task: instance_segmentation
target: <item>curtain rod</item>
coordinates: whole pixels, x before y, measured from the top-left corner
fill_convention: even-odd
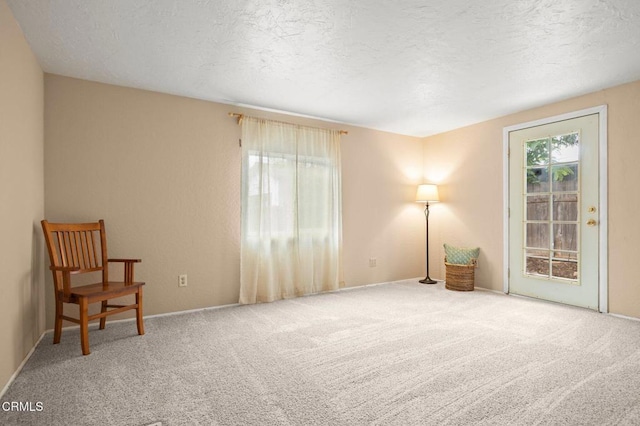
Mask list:
[[[242,120],[243,119],[245,115],[243,114],[230,112],[229,111],[228,116],[232,117],[236,117],[237,119],[238,124],[241,124]],[[348,135],[348,131],[343,130],[339,130],[339,133],[342,135]],[[282,123],[286,124],[290,124],[292,123],[279,122]]]

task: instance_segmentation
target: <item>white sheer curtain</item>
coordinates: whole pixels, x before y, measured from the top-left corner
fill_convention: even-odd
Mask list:
[[[245,304],[270,301],[324,291],[338,289],[341,278],[341,257],[342,245],[340,135],[339,131],[319,129],[247,117],[242,119],[242,200],[241,285],[239,302]]]

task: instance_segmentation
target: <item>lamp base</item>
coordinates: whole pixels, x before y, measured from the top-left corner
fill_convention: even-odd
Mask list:
[[[435,284],[438,282],[432,279],[428,276],[425,279],[421,280],[419,280],[419,283],[426,284]]]

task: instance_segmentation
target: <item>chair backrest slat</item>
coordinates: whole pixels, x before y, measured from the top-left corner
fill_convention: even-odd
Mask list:
[[[91,256],[90,247],[88,239],[90,234],[88,231],[83,231],[81,234],[81,239],[83,246],[84,257],[85,265],[89,268],[93,267],[93,264],[91,260]]]
[[[54,249],[55,249],[55,244],[57,241],[57,245],[58,251],[60,255],[60,265],[65,265],[67,264],[66,251],[59,249],[64,247],[63,240],[63,236],[61,233],[57,232],[53,234],[55,234],[56,239],[52,241]],[[47,232],[45,230],[45,236],[47,236]]]
[[[94,249],[90,251],[93,261],[92,265],[97,266],[99,262],[97,257],[96,254],[98,251],[96,248],[96,240],[94,237],[93,232],[89,232],[89,238],[91,241],[91,247]]]
[[[72,266],[74,263],[73,257],[73,253],[71,249],[71,243],[70,236],[68,232],[62,232],[62,237],[63,245],[60,250],[66,253],[65,257],[67,260],[67,264],[63,265],[64,266]]]
[[[83,269],[80,263],[80,257],[78,247],[78,232],[71,232],[69,233],[70,239],[70,244],[73,257],[74,265],[72,266],[77,266]]]

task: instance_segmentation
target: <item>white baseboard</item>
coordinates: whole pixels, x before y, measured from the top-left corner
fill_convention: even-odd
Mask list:
[[[640,321],[640,318],[634,317],[618,314],[610,313],[606,313],[606,315],[608,315],[624,319],[635,321]]]
[[[4,395],[10,386],[26,364],[34,352],[36,348],[47,332],[48,331],[44,331],[40,336],[18,367],[0,392],[0,399],[2,399]]]
[[[400,283],[408,281],[418,281],[424,278],[422,277],[414,277],[416,278],[411,278],[392,281],[383,282],[353,286],[339,288],[339,289],[326,292],[324,293],[330,293],[344,291],[349,291],[368,287],[381,286],[379,285],[393,284]],[[441,280],[433,279],[438,282],[444,282]],[[324,294],[322,293],[315,293],[318,294]],[[309,294],[312,295],[314,294]]]
[[[502,290],[499,290],[489,289],[481,287],[474,287],[475,290],[490,292],[502,295],[510,295]]]
[[[234,304],[220,305],[209,307],[192,309],[188,310],[178,311],[151,315],[143,317],[146,318],[150,318],[170,316],[196,312],[203,311],[222,309],[232,307],[240,306],[239,302]],[[128,318],[130,319],[117,320],[120,321],[128,321],[135,320],[135,318]],[[111,321],[114,322],[116,321]]]
[[[170,312],[158,314],[148,315],[143,316],[144,319],[177,315],[202,311],[221,309],[230,307],[241,306],[237,303],[235,304],[219,305],[210,307],[198,308],[194,309]],[[136,321],[135,317],[130,318],[116,319],[107,321],[107,324],[111,324],[115,323]],[[80,325],[69,325],[63,327],[63,330],[67,330],[78,329]],[[99,326],[99,322],[93,322],[89,324],[89,328],[93,329]],[[53,329],[48,329],[43,333],[49,333],[53,332]]]

